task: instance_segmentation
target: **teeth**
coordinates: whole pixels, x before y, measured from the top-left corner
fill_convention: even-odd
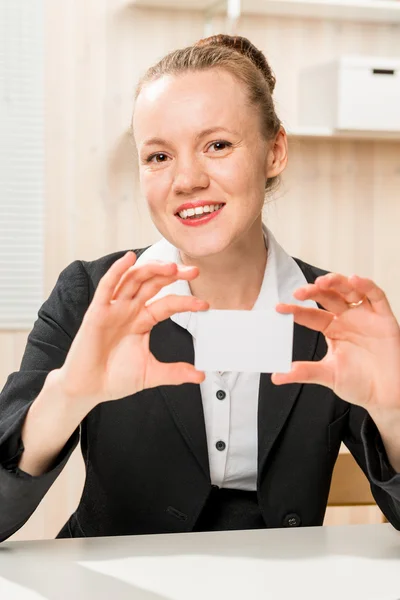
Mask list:
[[[179,212],[179,216],[183,219],[197,215],[201,215],[205,213],[211,213],[215,211],[220,209],[223,205],[222,204],[218,204],[216,205],[206,205],[202,207],[196,207],[194,210],[193,208],[185,209],[184,210]]]

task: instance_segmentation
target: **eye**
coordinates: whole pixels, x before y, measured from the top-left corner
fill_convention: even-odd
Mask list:
[[[224,140],[219,140],[210,144],[209,148],[214,147],[216,152],[220,152],[228,148],[232,147],[232,143],[229,142]]]
[[[151,162],[160,164],[166,162],[167,157],[168,158],[166,154],[162,153],[155,153],[146,158],[146,163],[151,163]]]

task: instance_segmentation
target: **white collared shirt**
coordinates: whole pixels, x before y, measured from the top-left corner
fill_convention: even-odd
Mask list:
[[[211,481],[215,486],[255,491],[257,481],[258,428],[257,422],[260,373],[216,372],[206,372],[206,378],[200,386],[205,421]],[[301,302],[293,297],[294,290],[308,283],[301,270],[293,258],[284,251],[267,228],[263,226],[264,235],[268,251],[267,263],[259,295],[252,310],[263,310],[275,307],[278,302],[294,303],[309,306],[318,306],[312,301]],[[181,264],[180,251],[165,239],[161,239],[142,254],[137,261],[137,265],[153,260],[159,260]],[[170,319],[189,331],[193,338],[194,349],[196,353],[196,313],[187,312],[174,314]],[[188,282],[180,280],[163,288],[153,299],[158,299],[169,294],[192,295]]]

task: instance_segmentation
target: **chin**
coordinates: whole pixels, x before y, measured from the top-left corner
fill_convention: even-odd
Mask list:
[[[174,224],[164,222],[155,224],[161,235],[177,248],[185,255],[194,259],[198,259],[215,256],[224,253],[237,240],[241,238],[243,232],[235,230],[231,223],[229,228],[219,225],[218,227],[214,226],[210,223],[199,227],[183,227],[180,224],[178,227]]]
[[[197,259],[215,256],[221,254],[231,245],[231,240],[226,236],[222,236],[215,232],[205,236],[200,236],[196,239],[196,235],[189,236],[184,239],[176,239],[176,247],[187,256]]]

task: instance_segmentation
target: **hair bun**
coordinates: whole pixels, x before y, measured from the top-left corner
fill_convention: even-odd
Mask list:
[[[268,85],[271,95],[272,95],[276,83],[276,79],[268,63],[264,54],[252,44],[248,38],[237,36],[232,36],[224,34],[217,34],[200,40],[193,46],[222,45],[236,50],[236,51],[249,58],[262,73]]]

